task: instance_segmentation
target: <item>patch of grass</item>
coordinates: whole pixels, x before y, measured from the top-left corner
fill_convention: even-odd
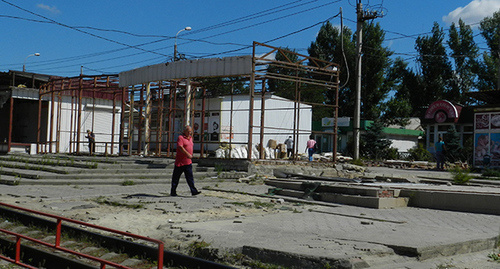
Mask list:
[[[494,262],[500,263],[500,251],[498,248],[497,251],[496,251],[492,253],[488,254],[488,258],[492,261],[496,261]]]
[[[494,169],[486,169],[482,172],[481,177],[482,179],[495,180],[500,180],[500,170]]]
[[[276,205],[275,204],[267,202],[255,201],[252,202],[230,202],[227,204],[231,204],[244,207],[265,208],[272,208]]]
[[[364,164],[362,160],[360,159],[353,159],[350,163],[354,165],[363,166],[364,166]]]
[[[252,268],[257,269],[286,269],[286,267],[284,267],[277,265],[264,263],[260,261],[253,260],[249,262],[248,261],[248,265]]]
[[[452,174],[453,182],[456,184],[466,184],[474,177],[470,175],[470,170],[468,169],[463,169],[459,167],[455,167],[451,169],[448,171]]]
[[[140,204],[133,204],[121,203],[117,201],[110,201],[108,198],[101,196],[93,200],[97,203],[102,205],[106,205],[120,207],[124,207],[132,209],[139,209],[144,207],[144,205]]]
[[[132,180],[126,180],[122,182],[122,186],[130,186],[135,185],[135,182]]]

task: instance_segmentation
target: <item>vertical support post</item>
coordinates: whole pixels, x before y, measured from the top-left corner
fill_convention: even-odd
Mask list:
[[[298,100],[297,107],[297,123],[296,121],[297,127],[297,141],[293,144],[297,144],[298,142],[298,138],[300,134],[301,131],[300,126],[300,119],[301,101],[301,92],[302,91],[298,90],[298,94],[297,96]]]
[[[143,126],[143,122],[144,102],[144,84],[141,85],[140,93],[140,97],[139,116],[138,137],[138,146],[137,153],[140,154],[141,154],[142,150],[142,142]]]
[[[164,93],[165,89],[163,86],[163,81],[158,81],[159,87],[159,91],[160,97],[159,95],[160,100],[159,101],[160,103],[157,116],[158,120],[157,119],[157,124],[159,129],[157,131],[157,155],[161,157],[161,152],[163,145],[162,140],[163,142],[163,135],[164,127],[163,129],[164,103]]]
[[[158,247],[158,264],[157,268],[160,269],[164,268],[163,267],[164,257],[164,244],[162,243],[160,243]]]
[[[128,153],[129,157],[132,153],[132,149],[134,136],[134,120],[135,94],[135,86],[133,86],[129,96],[130,100],[129,120],[128,133]]]
[[[39,90],[38,110],[37,129],[37,153],[38,155],[41,151],[41,140],[41,123],[42,105],[42,95],[43,90],[42,86]]]
[[[79,154],[80,152],[80,145],[81,125],[81,118],[82,108],[83,84],[83,80],[82,75],[80,75],[79,80],[78,100],[77,117],[77,138],[76,136],[77,143],[76,141],[77,145],[76,153]]]
[[[174,83],[173,95],[171,91],[170,95],[170,99],[169,118],[169,131],[168,152],[168,156],[171,157],[173,156],[173,145],[175,138],[175,129],[174,131],[175,125],[175,119],[177,112],[176,108],[177,96],[177,88],[178,84],[179,83],[175,82]]]
[[[72,153],[73,149],[74,142],[73,141],[74,136],[73,132],[74,120],[74,102],[75,98],[74,97],[74,91],[71,86],[71,82],[70,84],[70,93],[71,97],[70,114],[70,120],[69,139],[69,153]]]
[[[118,153],[119,155],[123,155],[124,154],[123,149],[124,137],[125,131],[124,133],[125,114],[126,100],[125,95],[126,91],[124,90],[127,88],[123,87],[122,86],[121,93],[121,105],[120,124],[119,149]],[[131,113],[130,111],[129,114]]]
[[[92,105],[93,103],[92,110],[92,119],[91,128],[92,132],[94,132],[95,120],[95,111],[96,101],[95,94],[97,87],[97,77],[94,77],[92,92]],[[96,153],[94,152],[93,152],[94,154]]]
[[[335,165],[337,158],[338,137],[338,118],[339,98],[339,86],[340,82],[339,77],[339,72],[337,71],[336,80],[335,95],[335,99],[334,120],[334,128],[333,133],[334,131],[333,140],[333,161],[334,165]]]
[[[144,155],[147,156],[149,155],[150,143],[150,135],[151,127],[150,129],[151,111],[151,84],[150,82],[146,84],[146,90],[145,119],[145,142]]]
[[[51,93],[50,112],[50,123],[49,142],[49,153],[52,153],[53,141],[54,122],[54,114],[55,98],[54,88],[55,89],[54,81],[51,86]]]
[[[249,115],[248,136],[248,154],[247,159],[250,160],[252,159],[252,154],[253,148],[252,144],[253,128],[253,120],[254,104],[254,100],[255,92],[254,94],[255,86],[255,42],[253,43],[252,62],[252,71],[250,79],[249,105]]]
[[[115,91],[112,92],[113,103],[112,118],[111,141],[111,145],[110,154],[113,155],[114,151],[114,146],[115,130],[116,118],[115,120],[116,114],[116,101],[117,95]],[[104,151],[107,152],[107,149]]]
[[[265,79],[262,80],[261,100],[261,108],[260,127],[260,138],[259,159],[265,159],[265,155],[264,136],[264,129],[265,123],[264,125],[265,117]]]
[[[185,125],[191,125],[191,109],[192,111],[191,102],[192,97],[191,86],[191,80],[192,79],[188,78],[186,80],[186,87],[185,110]]]
[[[200,142],[201,140],[200,148],[201,158],[205,157],[204,156],[204,146],[205,128],[204,130],[205,120],[206,102],[206,88],[203,88],[202,107],[201,115],[200,138]]]
[[[61,80],[61,88],[57,93],[57,97],[58,103],[57,107],[56,124],[56,153],[59,153],[60,149],[61,122],[62,112],[62,91],[64,91],[64,80]],[[55,92],[55,87],[54,90]]]
[[[361,0],[358,0],[357,7],[357,46],[356,53],[357,57],[356,72],[356,84],[355,107],[354,119],[353,126],[354,150],[353,159],[359,159],[360,131],[360,127],[361,93],[361,82],[362,52],[362,33],[363,13]]]
[[[18,263],[20,262],[21,242],[21,238],[20,236],[16,236],[16,245],[15,262]]]
[[[230,157],[231,155],[232,149],[232,145],[233,127],[233,122],[234,104],[234,81],[231,85],[231,95],[230,112],[230,134],[229,138],[230,152]]]
[[[9,122],[8,141],[8,152],[12,151],[11,150],[12,137],[13,127],[13,118],[14,106],[14,102],[13,91],[11,91],[10,103],[9,114]]]
[[[299,127],[297,122],[298,116],[298,108],[300,104],[298,103],[300,102],[299,93],[298,66],[296,66],[296,77],[295,81],[294,110],[293,132],[293,142],[294,140],[292,152],[294,162],[297,158],[298,146],[297,144],[299,140]]]
[[[56,248],[60,246],[61,234],[62,220],[58,218],[57,221],[56,227],[56,231],[55,246]]]

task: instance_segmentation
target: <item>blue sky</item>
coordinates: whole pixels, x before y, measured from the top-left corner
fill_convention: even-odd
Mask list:
[[[173,55],[174,38],[177,32],[187,26],[193,27],[191,31],[184,31],[179,34],[177,41],[179,53],[191,58],[244,55],[250,55],[253,41],[263,42],[273,46],[286,46],[304,54],[320,28],[320,23],[331,18],[332,25],[340,25],[340,18],[335,16],[343,9],[345,25],[355,30],[355,0],[294,0],[272,1],[254,0],[250,1],[232,0],[193,0],[105,1],[31,0],[18,1],[10,0],[0,0],[0,71],[20,70],[26,62],[26,71],[63,76],[78,76],[82,65],[84,74],[89,75],[117,73],[139,67],[169,61]],[[376,19],[386,31],[386,45],[411,63],[415,54],[414,46],[415,38],[430,31],[435,20],[445,29],[460,18],[471,24],[477,23],[483,18],[500,9],[500,0],[362,0],[364,7],[384,11],[384,17]],[[484,41],[478,36],[479,47],[486,48]],[[39,57],[26,57],[34,53],[40,53]]]

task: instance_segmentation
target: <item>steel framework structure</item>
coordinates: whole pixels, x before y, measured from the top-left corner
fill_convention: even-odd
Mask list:
[[[201,126],[205,125],[205,116],[211,112],[206,103],[210,96],[201,80],[207,77],[178,77],[155,81],[148,81],[150,69],[146,69],[138,75],[144,74],[143,83],[127,85],[118,85],[116,75],[106,75],[95,77],[80,76],[73,78],[55,79],[40,88],[39,107],[38,138],[40,138],[40,119],[42,99],[51,102],[48,120],[49,130],[47,142],[38,141],[37,153],[59,152],[59,141],[61,113],[60,105],[62,96],[71,96],[71,136],[70,143],[71,152],[79,153],[80,143],[82,108],[82,100],[84,96],[92,98],[105,98],[113,100],[113,116],[118,102],[121,107],[119,141],[114,141],[114,126],[112,132],[111,141],[105,141],[106,149],[111,146],[109,153],[114,154],[112,145],[119,144],[119,155],[174,156],[175,137],[181,133],[176,123],[193,123],[195,115],[201,116]],[[249,135],[246,143],[248,151],[247,158],[252,159],[251,150],[254,146],[253,135],[259,133],[258,145],[263,145],[264,134],[268,132],[283,133],[291,133],[297,142],[299,135],[309,134],[312,130],[304,130],[299,128],[301,104],[305,104],[314,107],[326,107],[331,110],[334,121],[334,131],[323,134],[332,135],[333,161],[336,157],[337,145],[337,119],[338,111],[339,65],[261,43],[254,42],[251,60],[251,68],[245,67],[243,73],[229,71],[231,75],[218,74],[209,69],[210,77],[232,77],[245,82],[249,92],[248,131],[243,133]],[[265,95],[270,92],[266,85],[270,80],[287,81],[295,84],[294,96],[293,129],[282,129],[266,125],[264,116],[266,112]],[[306,85],[326,88],[335,98],[328,103],[307,103],[301,99],[301,89]],[[204,145],[214,143],[207,139],[207,134],[202,129],[198,141],[201,159],[207,156]],[[231,90],[230,125],[233,126],[233,93]],[[260,110],[260,125],[254,123],[254,110]],[[235,143],[231,138],[236,134],[231,127],[228,131],[229,144]],[[254,108],[255,99],[261,97],[261,109]],[[264,147],[260,146],[257,158],[264,159]],[[201,102],[201,108],[196,108],[195,101]],[[183,63],[175,61],[170,67]],[[294,152],[297,152],[297,145],[294,145]],[[120,80],[124,79],[120,73]],[[255,86],[260,85],[260,90]],[[292,61],[290,55],[294,56]],[[282,70],[277,72],[272,70]]]

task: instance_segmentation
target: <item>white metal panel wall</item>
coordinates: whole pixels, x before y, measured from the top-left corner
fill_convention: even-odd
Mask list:
[[[83,98],[82,103],[81,126],[80,141],[85,142],[88,140],[85,138],[87,129],[94,130],[97,142],[111,142],[112,124],[113,116],[112,111],[113,105],[113,100],[95,99],[94,120],[94,126],[92,129],[92,109],[94,105],[91,98]],[[62,98],[60,118],[59,149],[60,153],[67,153],[70,151],[69,144],[71,137],[70,131],[72,126],[74,131],[76,131],[75,122],[76,112],[71,118],[71,97],[67,96],[63,96]],[[114,141],[118,143],[119,139],[120,112],[119,110],[120,106],[118,101],[116,105],[117,110],[115,114],[115,134]],[[54,115],[53,135],[53,139],[55,142],[57,127],[57,117]],[[98,143],[96,146],[96,153],[104,153],[104,145]],[[87,143],[81,143],[79,151],[88,151]],[[54,103],[54,113],[57,114],[58,105],[58,101]],[[116,145],[113,150],[114,154],[118,152],[118,145]],[[47,127],[47,136],[48,138],[51,130]],[[73,111],[78,109],[73,105]],[[53,152],[55,152],[55,145],[53,145]],[[110,153],[110,149],[108,145],[108,153]],[[72,138],[76,141],[76,136]],[[52,105],[51,101],[48,106]],[[71,122],[73,119],[73,125]]]
[[[290,100],[274,96],[271,98],[265,98],[264,126],[285,129],[289,129],[289,131],[283,130],[278,130],[266,128],[264,131],[264,143],[267,147],[268,140],[273,139],[280,143],[284,142],[288,136],[293,135],[294,113],[294,102]],[[234,98],[233,127],[233,132],[235,133],[233,141],[236,142],[244,143],[248,140],[249,108],[249,96],[238,96]],[[299,130],[304,130],[299,135],[299,139],[297,145],[300,153],[301,148],[305,146],[312,129],[312,108],[308,105],[302,104],[300,111]],[[221,127],[229,126],[230,118],[230,99],[226,96],[222,104]],[[259,96],[255,98],[254,107],[254,113],[253,118],[254,126],[260,126],[261,112],[261,98]],[[252,142],[256,144],[260,142],[260,128],[253,128]]]

